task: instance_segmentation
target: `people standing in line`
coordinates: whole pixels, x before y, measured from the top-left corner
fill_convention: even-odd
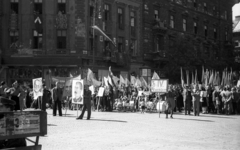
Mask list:
[[[90,120],[91,116],[91,94],[92,96],[90,89],[89,91],[89,86],[85,85],[84,88],[84,99],[83,108],[82,112],[78,118],[76,118],[77,120],[82,119],[83,119],[84,114],[87,108],[88,113],[87,111],[88,115],[87,113],[87,120]]]
[[[201,86],[200,97],[200,101],[201,103],[200,104],[202,109],[202,113],[205,114],[207,113],[207,100],[206,99],[207,93],[204,87],[205,86]]]
[[[230,87],[228,86],[226,86],[223,93],[222,94],[224,105],[225,114],[227,115],[231,114],[231,110],[232,98],[232,94],[230,90]]]
[[[186,114],[190,115],[191,106],[191,102],[192,98],[190,87],[187,85],[186,85],[183,91],[183,97],[184,105],[185,115],[188,115]]]
[[[62,116],[62,108],[61,104],[63,92],[61,88],[60,87],[60,83],[58,82],[56,82],[56,86],[52,89],[52,94],[51,92],[52,96],[53,110],[53,116],[56,116],[57,108],[59,112],[59,116]]]
[[[235,87],[234,86],[231,90],[232,94],[232,107],[233,109],[232,110],[233,114],[237,114],[238,113],[237,110],[237,103],[239,99],[239,96]]]
[[[176,93],[174,91],[172,86],[170,86],[168,92],[166,94],[166,100],[167,106],[166,104],[167,107],[165,112],[166,114],[166,120],[168,117],[169,110],[171,115],[170,116],[172,119],[173,117],[173,111],[175,107],[175,99],[174,98],[176,97]]]
[[[176,100],[177,101],[176,104],[178,110],[181,114],[182,108],[184,106],[183,102],[183,98],[182,91],[183,93],[181,86],[178,86],[177,89],[177,94],[178,92]]]
[[[212,94],[213,103],[215,108],[215,113],[220,114],[221,108],[221,101],[220,90],[217,88],[216,87]]]
[[[196,83],[196,85],[194,85],[194,89],[192,91],[192,98],[193,108],[193,112],[195,116],[199,116],[200,101],[200,94],[199,87]]]
[[[49,103],[49,102],[51,98],[51,93],[47,88],[45,84],[43,84],[43,95],[41,99],[41,109],[42,111],[46,111],[46,104]]]

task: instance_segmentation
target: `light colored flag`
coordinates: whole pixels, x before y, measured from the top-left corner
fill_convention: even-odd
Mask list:
[[[125,86],[126,84],[124,78],[120,75],[120,85],[124,84]]]
[[[117,88],[118,86],[118,81],[121,80],[117,77],[113,75],[112,78],[114,83]]]
[[[108,83],[108,78],[104,77],[103,77],[105,85],[105,86],[109,86]]]
[[[186,70],[187,83],[187,85],[190,85],[189,72],[190,71]]]
[[[237,87],[240,87],[240,80],[238,80],[237,85]]]
[[[108,74],[108,81],[111,86],[113,86],[112,79]]]
[[[127,86],[131,85],[130,84],[130,82],[128,78],[125,78],[126,87]]]
[[[140,77],[141,84],[143,87],[147,87],[148,86],[146,80],[142,77]]]
[[[197,72],[197,68],[195,71],[195,84],[198,84],[198,79]]]
[[[101,30],[98,26],[95,25],[91,27],[96,30],[97,30],[105,37],[110,41],[111,41],[114,46],[116,47],[116,43],[109,37],[107,36],[105,32]]]
[[[184,80],[182,68],[181,66],[180,70],[181,68],[181,84],[183,88],[184,85]]]
[[[195,81],[194,76],[194,72],[192,72],[192,85],[195,84],[196,84]]]
[[[142,84],[140,80],[138,79],[140,78],[137,78],[134,86],[137,87],[142,87]]]
[[[213,76],[213,71],[211,71],[211,74],[209,80],[209,84],[213,84],[213,80],[214,74]]]
[[[203,85],[205,82],[205,75],[204,66],[202,66],[202,78],[201,81]]]
[[[152,79],[155,80],[159,80],[160,78],[156,72],[154,70],[154,73]]]
[[[88,68],[87,76],[87,80],[91,83],[92,83],[92,79],[94,79],[94,75],[91,69]]]
[[[131,84],[134,85],[135,85],[136,81],[136,78],[134,76],[130,76]]]

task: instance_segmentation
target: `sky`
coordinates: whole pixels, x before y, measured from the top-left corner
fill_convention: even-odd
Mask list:
[[[240,16],[240,3],[236,4],[235,4],[232,9],[233,13],[233,21],[235,18],[235,16]]]

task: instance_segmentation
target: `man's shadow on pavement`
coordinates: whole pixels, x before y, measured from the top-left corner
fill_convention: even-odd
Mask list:
[[[90,119],[90,121],[103,121],[110,122],[114,122],[127,123],[127,121],[117,120],[111,120],[97,119]]]
[[[187,120],[194,121],[207,122],[215,122],[211,120],[206,120],[196,119],[182,118],[174,118],[175,121],[175,119],[178,120]]]

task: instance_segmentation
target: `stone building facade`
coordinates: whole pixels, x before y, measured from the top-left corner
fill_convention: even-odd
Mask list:
[[[212,69],[220,69],[233,60],[228,59],[232,56],[232,6],[234,5],[234,1],[215,0],[207,1],[209,0],[163,0],[159,1],[155,0],[143,0],[143,41],[144,61],[148,64],[146,67],[156,71],[163,77],[168,77],[180,76],[180,66],[188,70],[193,70],[197,69],[200,70],[203,65]],[[173,74],[174,71],[179,72],[179,74]],[[182,54],[186,57],[181,60]],[[181,54],[177,54],[178,50]],[[188,60],[189,57],[193,60]]]
[[[142,62],[141,56],[141,44],[140,40],[141,34],[142,3],[138,0],[44,0],[1,0],[0,19],[0,46],[2,59],[1,64],[1,80],[6,80],[10,85],[14,80],[23,81],[27,81],[31,82],[31,79],[41,77],[48,79],[52,76],[65,76],[82,74],[82,78],[86,76],[87,68],[91,68],[98,79],[107,75],[109,66],[112,66],[113,73],[117,75],[121,74],[127,78],[131,69],[139,71],[136,67]],[[98,31],[91,28],[95,25],[105,32],[115,44],[115,45]],[[131,65],[132,59],[136,65]]]

